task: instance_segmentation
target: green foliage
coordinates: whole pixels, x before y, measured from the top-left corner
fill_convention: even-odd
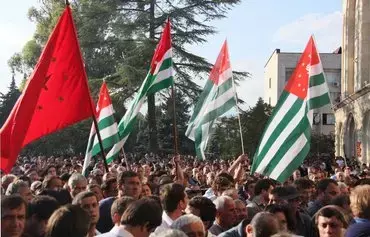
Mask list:
[[[311,144],[310,151],[308,155],[308,157],[317,157],[321,155],[327,156],[330,157],[334,157],[335,155],[335,138],[333,134],[325,135],[316,133],[312,133],[311,140]]]
[[[242,153],[239,125],[237,115],[232,117],[223,117],[216,124],[215,132],[210,141],[209,150],[210,155],[214,155],[219,156],[224,159],[235,157]],[[272,111],[272,107],[263,102],[262,98],[259,98],[255,106],[240,114],[245,153],[252,157],[256,150],[262,135],[265,126]]]
[[[159,114],[157,111],[158,123],[158,130],[159,146],[162,152],[167,153],[175,153],[175,143],[173,126],[174,122],[173,118],[174,110],[173,99],[171,95],[166,95],[164,103],[160,104],[159,110]],[[190,116],[189,112],[191,105],[186,99],[184,95],[181,91],[177,90],[175,93],[175,110],[178,147],[180,154],[194,154],[194,143],[189,139],[185,135],[185,134]]]
[[[205,152],[211,157],[219,157],[223,159],[229,159],[241,154],[242,153],[240,136],[240,132],[237,117],[233,116],[234,117],[224,117],[215,123],[215,128],[214,133],[211,137],[208,148],[208,152]]]
[[[242,113],[241,118],[242,123],[243,133],[245,148],[246,153],[251,157],[253,157],[255,153],[258,146],[266,125],[269,118],[272,113],[272,108],[269,104],[265,103],[262,98],[259,98],[255,106],[244,113]]]
[[[186,99],[192,103],[196,101],[200,89],[193,79],[206,78],[212,65],[202,57],[191,53],[185,49],[191,44],[198,44],[206,42],[206,37],[216,33],[216,28],[210,24],[212,20],[224,18],[229,10],[241,0],[220,0],[214,1],[192,0],[173,1],[167,0],[162,1],[152,0],[101,0],[97,1],[89,0],[77,0],[71,2],[74,18],[91,90],[93,95],[97,94],[103,78],[110,88],[114,107],[117,111],[118,120],[122,117],[125,111],[124,105],[137,91],[145,77],[156,45],[159,39],[165,20],[170,17],[172,25],[172,34],[174,53],[174,67],[176,71],[176,86]],[[33,39],[26,43],[22,51],[14,54],[9,61],[9,66],[16,72],[23,73],[27,79],[35,65],[40,54],[41,48],[45,45],[50,34],[64,8],[64,1],[43,0],[38,8],[34,7],[30,8],[27,17],[36,24],[36,29]],[[156,145],[156,127],[154,98],[150,98],[148,105],[149,118],[147,118],[148,126],[140,127],[151,130],[149,143]],[[239,80],[249,75],[245,72],[234,72],[234,79]],[[134,135],[141,137],[136,139],[143,140],[141,131]],[[89,126],[87,126],[81,133],[88,134]],[[74,144],[78,144],[77,139],[70,149],[74,149]],[[60,137],[55,135],[55,141]],[[72,130],[79,126],[72,126]],[[74,136],[68,139],[75,140]],[[87,136],[83,141],[87,142]],[[128,149],[135,145],[131,144]]]
[[[0,97],[0,128],[4,124],[10,113],[17,100],[21,93],[20,92],[17,88],[15,82],[14,76],[13,75],[9,88],[8,86],[9,90],[5,95],[1,94]]]

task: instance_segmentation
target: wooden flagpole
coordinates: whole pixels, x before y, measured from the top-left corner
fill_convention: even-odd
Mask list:
[[[234,92],[234,96],[236,103],[237,114],[238,118],[239,130],[241,142],[242,154],[245,154],[244,145],[242,130],[240,115],[240,110],[237,104],[238,103],[238,99],[236,89],[233,74],[232,76],[232,83]]]
[[[179,154],[178,147],[178,136],[177,129],[176,114],[175,97],[175,89],[173,84],[171,87],[171,96],[173,104],[173,127],[174,145],[174,150],[175,156]]]

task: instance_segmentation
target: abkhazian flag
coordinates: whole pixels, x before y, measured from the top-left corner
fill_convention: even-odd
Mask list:
[[[331,103],[321,61],[315,45],[312,35],[297,65],[295,70],[284,89],[272,114],[266,127],[253,161],[251,173],[258,173],[269,177],[280,182],[284,182],[299,166],[304,160],[310,149],[311,131],[313,120],[313,111]]]
[[[153,57],[151,63],[150,69],[143,83],[140,88],[138,93],[130,105],[124,116],[119,123],[118,127],[119,131],[119,135],[121,140],[113,147],[107,155],[107,160],[119,153],[130,134],[133,129],[136,119],[137,115],[145,101],[146,97],[151,94],[173,85],[173,74],[174,70],[172,64],[172,49],[170,29],[170,21],[168,20],[164,29],[160,40],[158,44]]]
[[[108,89],[105,80],[102,85],[100,90],[99,97],[96,109],[96,114],[98,125],[99,130],[104,150],[112,148],[115,144],[119,142],[119,138],[117,124],[114,117],[114,111]],[[95,127],[93,122],[91,129],[85,157],[83,167],[83,174],[86,175],[88,171],[87,172],[87,168],[93,157],[101,153],[100,145],[96,133]],[[110,157],[112,158],[106,160],[108,164],[112,161],[114,157]]]
[[[231,65],[230,64],[227,41],[225,41],[219,54],[215,64],[210,73],[210,75],[195,107],[186,132],[187,137],[195,142],[195,147],[198,158],[206,159],[205,158],[204,152],[213,129],[213,125],[217,118],[224,114],[236,105],[236,96],[233,82]]]

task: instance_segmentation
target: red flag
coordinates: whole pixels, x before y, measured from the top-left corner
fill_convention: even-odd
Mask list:
[[[70,7],[67,6],[54,29],[25,88],[23,92],[0,131],[1,147],[1,169],[6,172],[9,172],[16,161],[18,155],[22,147],[41,137],[66,127],[89,117],[94,116],[94,107],[91,99],[77,36],[75,29]]]

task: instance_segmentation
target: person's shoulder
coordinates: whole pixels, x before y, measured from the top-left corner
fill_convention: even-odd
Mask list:
[[[370,235],[370,220],[369,222],[357,223],[351,224],[348,228],[346,232],[346,237],[369,237]]]
[[[238,237],[240,236],[239,233],[237,226],[238,227],[237,225],[236,227],[234,227],[218,235],[220,237]]]
[[[299,216],[302,220],[306,221],[311,222],[312,219],[311,218],[307,213],[303,212],[299,212]]]
[[[209,229],[209,230],[212,234],[217,235],[221,233],[222,231],[220,227],[221,226],[216,225],[218,224],[213,224]]]
[[[116,198],[117,197],[109,197],[104,199],[103,199],[99,202],[99,206],[112,204]]]

